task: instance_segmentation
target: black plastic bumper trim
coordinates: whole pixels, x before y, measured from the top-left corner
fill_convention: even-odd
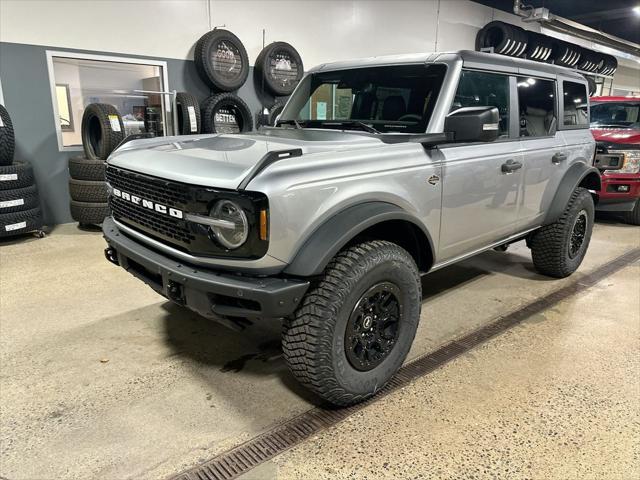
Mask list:
[[[186,264],[152,250],[122,233],[111,219],[107,218],[103,224],[103,232],[108,245],[107,258],[115,259],[120,266],[149,285],[153,289],[170,300],[183,305],[206,317],[228,316],[245,317],[281,318],[291,315],[295,310],[309,287],[309,281],[275,277],[250,277],[230,274]]]

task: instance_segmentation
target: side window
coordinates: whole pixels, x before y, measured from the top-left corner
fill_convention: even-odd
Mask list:
[[[517,85],[519,106],[520,132],[520,137],[536,137],[554,135],[557,128],[557,120],[555,110],[555,81],[543,80],[530,77],[517,77]]]
[[[482,106],[492,106],[497,107],[500,115],[499,128],[499,137],[506,138],[509,134],[509,76],[498,74],[463,70],[456,94],[451,108],[451,112],[463,107]]]
[[[563,81],[564,110],[563,114],[564,120],[563,119],[564,126],[583,126],[587,127],[589,123],[588,114],[588,97],[586,87],[584,84],[566,81]]]

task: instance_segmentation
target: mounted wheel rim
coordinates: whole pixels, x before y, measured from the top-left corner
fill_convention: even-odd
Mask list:
[[[586,210],[582,209],[577,215],[571,232],[569,244],[569,258],[573,259],[578,255],[584,243],[588,225],[588,216]]]
[[[355,305],[347,322],[345,334],[345,352],[348,360],[352,367],[359,371],[369,371],[381,364],[389,355],[397,343],[400,325],[404,309],[400,289],[394,284],[390,282],[381,282],[373,286],[363,293]]]

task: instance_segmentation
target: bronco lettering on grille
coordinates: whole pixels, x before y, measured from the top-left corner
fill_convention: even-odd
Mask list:
[[[182,211],[177,209],[142,198],[136,195],[121,190],[117,188],[113,188],[112,191],[113,196],[120,198],[122,200],[150,209],[162,214],[168,215],[175,218],[183,219],[184,215]]]

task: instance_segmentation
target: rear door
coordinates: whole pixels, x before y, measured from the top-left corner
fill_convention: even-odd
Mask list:
[[[513,78],[506,74],[502,74],[469,70],[463,70],[451,110],[472,106],[496,106],[500,113],[500,139],[490,143],[454,144],[440,147],[444,156],[443,171],[443,189],[441,231],[438,256],[441,261],[446,261],[482,248],[516,233],[518,218],[518,205],[522,180],[522,157],[518,149],[518,141],[511,97]]]
[[[548,79],[525,75],[519,75],[516,83],[518,103],[520,149],[523,153],[524,165],[522,175],[523,187],[518,216],[521,229],[537,226],[548,209],[560,181],[568,165],[568,154],[563,135],[558,130],[558,99],[559,91],[555,79]]]

